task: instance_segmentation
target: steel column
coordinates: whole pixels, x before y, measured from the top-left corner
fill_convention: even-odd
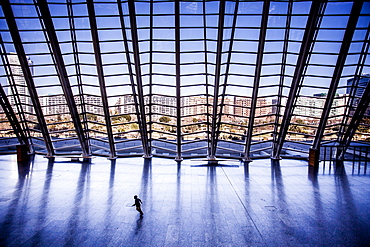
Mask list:
[[[282,97],[284,85],[285,75],[285,70],[287,58],[288,44],[289,43],[291,20],[292,14],[293,0],[289,0],[288,7],[286,25],[284,40],[284,43],[282,57],[282,64],[280,72],[279,88],[278,93],[276,105],[276,109],[273,136],[273,143],[275,143],[277,139],[277,133],[279,129],[280,116],[281,106]]]
[[[204,40],[204,55],[205,65],[204,67],[205,71],[205,75],[206,103],[206,111],[207,133],[206,131],[207,137],[207,153],[208,157],[211,153],[211,150],[212,140],[210,128],[210,112],[209,105],[210,107],[209,98],[210,94],[209,93],[210,87],[209,83],[208,64],[207,40],[207,30],[206,25],[207,21],[205,13],[206,11],[206,7],[205,0],[202,1],[203,17],[203,22],[204,26],[203,30]]]
[[[15,126],[12,126],[15,132],[20,143],[29,146],[29,151],[33,154],[32,143],[33,142],[28,140],[29,136],[29,131],[26,122],[24,114],[23,109],[20,104],[20,100],[19,97],[14,80],[14,76],[10,67],[8,59],[6,55],[6,51],[1,34],[0,36],[0,48],[1,58],[3,62],[3,65],[7,75],[9,84],[12,90],[13,96],[15,99],[15,104],[20,120],[18,120],[17,115],[14,111],[5,92],[5,91],[0,84],[2,92],[3,98],[3,106],[5,114],[8,116],[9,122],[13,125],[14,121]],[[14,127],[18,128],[18,131],[15,130]],[[22,139],[21,141],[18,136],[18,134]],[[9,117],[7,113],[7,112],[9,112]],[[27,134],[24,133],[27,132]]]
[[[291,86],[284,113],[284,115],[277,139],[273,145],[273,149],[272,158],[276,159],[280,158],[280,154],[290,123],[291,119],[294,109],[294,105],[299,93],[299,91],[303,77],[303,75],[307,62],[307,60],[316,30],[318,24],[320,19],[320,15],[325,8],[327,0],[319,0],[317,1],[312,1],[312,3],[309,15],[305,32],[303,37],[299,55]]]
[[[215,76],[214,83],[213,106],[211,129],[211,143],[210,152],[208,155],[208,160],[214,160],[216,159],[215,155],[217,147],[217,140],[216,136],[220,134],[216,131],[216,125],[218,120],[217,118],[221,116],[217,114],[218,106],[218,101],[220,81],[221,67],[222,50],[223,30],[224,26],[225,6],[225,1],[220,1],[219,12],[218,32],[216,60]]]
[[[140,114],[140,118],[138,118],[139,124],[141,128],[141,136],[144,153],[144,158],[151,158],[151,146],[148,139],[147,122],[146,124],[145,106],[143,88],[141,71],[138,38],[137,29],[135,5],[134,1],[128,1],[129,14],[131,27],[132,43],[134,59],[135,69],[136,75],[137,91],[137,95],[138,99],[135,103],[136,109]],[[136,98],[136,95],[133,96]]]
[[[0,3],[2,7],[9,29],[18,57],[27,86],[35,112],[45,144],[47,152],[47,157],[52,157],[54,154],[54,150],[44,117],[39,99],[30,68],[29,68],[26,55],[15,19],[9,0],[2,0]]]
[[[149,109],[148,115],[149,137],[149,151],[152,152],[151,149],[152,145],[153,133],[153,125],[152,116],[153,112],[152,105],[153,85],[153,0],[150,0],[150,46],[149,51],[150,49],[149,58],[149,97],[148,101]]]
[[[228,49],[226,66],[225,71],[225,78],[223,83],[223,87],[221,100],[217,119],[218,120],[216,124],[216,133],[219,133],[220,133],[220,131],[224,106],[224,102],[226,93],[226,88],[228,80],[228,76],[230,67],[231,57],[234,38],[236,25],[237,16],[239,4],[239,0],[235,0],[235,6],[233,16],[233,21],[231,29],[230,40],[229,49]],[[219,138],[219,134],[215,135],[215,143],[217,149],[217,145]],[[220,76],[221,78],[221,73]]]
[[[78,54],[78,49],[75,24],[73,16],[74,16],[73,12],[72,1],[74,0],[67,0],[67,7],[69,19],[69,23],[71,36],[71,42],[73,50],[73,54],[76,72],[76,76],[79,94],[80,101],[80,105],[82,113],[81,115],[83,119],[82,121],[83,125],[83,128],[86,130],[85,135],[88,140],[90,146],[89,129],[87,115],[85,101],[83,90],[82,80],[81,75],[80,62]]]
[[[320,148],[320,144],[330,112],[331,108],[338,86],[339,82],[348,53],[350,46],[363,4],[363,1],[359,0],[360,1],[354,1],[349,19],[347,25],[340,51],[338,57],[335,69],[334,70],[333,75],[324,106],[324,109],[322,113],[314,141],[311,149],[317,150]]]
[[[248,123],[248,130],[247,128],[245,147],[243,161],[250,161],[250,152],[255,115],[257,102],[258,98],[258,92],[262,67],[263,54],[264,50],[266,34],[268,21],[268,17],[270,5],[270,0],[265,0],[264,2],[262,15],[261,26],[259,37],[258,52],[256,60],[256,64],[252,96],[250,112],[250,115]]]
[[[92,39],[94,50],[95,59],[98,77],[100,89],[102,100],[104,114],[106,125],[109,144],[110,150],[110,154],[109,159],[116,159],[116,152],[114,140],[113,135],[108,102],[103,68],[98,34],[95,13],[94,4],[93,0],[87,0],[87,7],[88,11],[91,30]]]
[[[46,0],[38,0],[37,4],[40,10],[41,16],[40,16],[43,20],[48,37],[50,42],[49,43],[52,49],[52,53],[60,82],[63,90],[70,113],[75,129],[76,133],[82,149],[83,157],[87,157],[91,156],[91,153],[89,145],[88,139],[85,135],[85,132],[82,126],[79,116],[76,104],[71,87],[68,75],[66,69],[57,37],[56,33],[48,6]]]
[[[177,161],[181,161],[182,159],[182,148],[181,143],[182,145],[181,123],[181,83],[180,72],[181,74],[180,65],[180,11],[180,5],[179,0],[175,0],[175,45],[176,79],[176,137],[177,144],[176,147],[176,156],[175,160]]]

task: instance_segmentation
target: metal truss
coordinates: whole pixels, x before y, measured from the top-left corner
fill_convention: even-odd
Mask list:
[[[119,8],[122,30],[126,52],[126,57],[129,69],[130,79],[132,89],[136,112],[137,117],[140,128],[140,132],[144,154],[144,158],[151,158],[151,143],[148,138],[148,133],[146,119],[144,101],[143,87],[142,80],[140,64],[140,59],[138,43],[137,26],[135,16],[135,7],[134,3],[129,1],[128,3],[129,9],[131,32],[134,58],[134,62],[136,77],[136,82],[137,84],[135,88],[135,83],[133,75],[133,71],[131,65],[131,59],[129,53],[129,48],[127,39],[125,23],[124,22],[122,10],[122,7],[119,3]]]
[[[55,66],[58,80],[45,87],[55,87],[66,100],[62,105],[71,116],[73,125],[68,120],[68,131],[75,131],[79,144],[66,146],[81,148],[83,157],[91,157],[93,148],[99,148],[109,152],[109,158],[114,159],[118,156],[130,156],[135,153],[147,158],[152,158],[152,146],[170,153],[157,156],[174,157],[177,162],[191,155],[215,161],[217,156],[236,158],[249,161],[260,151],[261,156],[279,159],[290,148],[286,146],[286,136],[293,135],[296,139],[289,140],[317,150],[325,143],[327,126],[332,118],[330,114],[335,105],[336,95],[341,88],[339,82],[349,76],[346,67],[353,67],[355,80],[352,86],[354,92],[363,70],[368,71],[367,57],[369,46],[370,24],[364,42],[355,39],[357,29],[363,36],[365,28],[359,24],[361,18],[369,16],[363,10],[365,1],[345,1],[343,5],[351,9],[351,13],[338,11],[326,14],[326,7],[335,5],[337,1],[277,1],[200,1],[191,3],[186,1],[129,1],[99,2],[91,0],[79,4],[69,0],[64,3],[42,0],[35,0],[30,3],[14,3],[9,0],[2,0],[0,4],[8,27],[3,27],[13,40],[4,42],[0,38],[2,65],[16,102],[13,106],[7,96],[6,87],[0,86],[0,104],[20,144],[33,146],[29,123],[39,124],[48,157],[53,157],[59,149],[49,133],[51,123],[46,121],[39,96],[45,97],[40,91],[45,90],[37,80],[48,75],[33,75],[28,60],[28,56],[43,56],[52,58],[52,62],[36,62],[37,66]],[[350,98],[341,123],[336,119],[335,125],[340,127],[337,140],[341,148],[338,155],[342,157],[354,136],[370,102],[370,88],[368,84],[353,117],[349,111],[354,109],[353,103],[359,96]],[[5,48],[8,43],[13,43],[26,84],[35,114],[22,109],[21,93],[17,91]],[[291,122],[312,116],[307,113],[296,113],[301,96],[312,99],[313,95],[304,95],[306,87],[327,94],[312,121],[319,124]],[[113,109],[112,100],[119,98],[119,102],[126,96],[132,96],[125,111],[136,119],[132,122],[116,124],[112,119]],[[96,90],[101,101],[98,114],[105,122],[88,121],[88,107],[95,104],[87,102],[88,90]],[[337,57],[332,64],[319,64],[332,74],[314,74],[308,69],[317,65],[312,60],[318,53]],[[30,51],[27,45],[37,43],[23,38],[22,34],[33,31],[43,35],[40,47],[47,47],[48,51]],[[326,15],[330,17],[337,16],[348,22],[337,27],[325,27],[320,24]],[[84,71],[85,65],[80,55],[92,55],[93,51],[97,74]],[[345,31],[341,40],[320,38],[319,30],[334,30]],[[24,5],[37,12],[29,16],[21,17],[13,8]],[[316,52],[316,46],[337,42],[339,50]],[[117,141],[116,126],[122,127],[130,140]],[[155,125],[153,119],[161,115],[171,117],[173,122]],[[297,139],[304,132],[292,131],[291,126],[308,128],[306,139]],[[324,85],[308,85],[309,80],[315,76],[328,82]],[[200,107],[205,114],[201,124],[191,122],[191,117],[198,116]],[[102,146],[91,143],[93,136],[89,132],[102,136]],[[93,85],[82,81],[85,75],[97,77],[97,83]],[[160,113],[156,96],[168,98]],[[358,64],[345,64],[351,55],[359,55]],[[296,17],[307,17],[306,24],[293,25]],[[91,40],[80,39],[78,35],[86,31],[91,32]],[[168,93],[156,90],[156,80],[164,80],[158,84],[164,88],[168,86]],[[111,78],[128,78],[127,82],[117,83],[109,84]],[[351,45],[362,42],[362,49],[351,53]],[[55,9],[61,4],[66,10],[64,14],[53,12],[52,4]],[[41,22],[33,26],[22,20],[29,18]],[[258,14],[247,8],[249,3],[260,8]],[[203,24],[188,22],[192,17],[202,20]],[[296,39],[293,34],[296,30],[304,35]],[[272,21],[275,17],[284,19],[276,25]],[[118,46],[118,50],[106,48],[111,43]],[[258,20],[254,23],[239,23],[247,19]],[[67,33],[71,36],[63,41],[59,36]],[[186,91],[201,87],[202,93]],[[115,24],[104,23],[109,18],[116,20]],[[270,50],[274,45],[281,46],[280,51]],[[271,100],[271,104],[261,105],[261,100]],[[113,57],[124,61],[105,62]],[[195,43],[194,48],[188,47],[187,40]],[[58,22],[68,18],[68,26]],[[28,113],[38,119],[25,119]],[[194,152],[207,148],[207,154]],[[117,112],[121,111],[122,104],[117,102]],[[188,95],[202,98],[191,101]],[[306,11],[298,8],[304,6],[312,6]],[[187,30],[194,31],[194,37],[189,36]],[[115,35],[107,41],[104,35]],[[127,127],[134,122],[140,127]],[[114,9],[113,13],[101,12],[109,9]],[[97,131],[102,125],[107,131]],[[69,52],[64,52],[64,45],[68,46]],[[160,140],[163,135],[171,140]],[[172,47],[161,49],[167,43]],[[237,102],[237,97],[243,98],[243,102]],[[260,128],[258,134],[253,134],[256,128]],[[76,3],[84,8],[74,8]],[[191,104],[183,106],[186,99]],[[235,104],[233,109],[230,105],[233,99]],[[274,12],[276,4],[281,8]],[[76,73],[68,71],[72,66]],[[118,91],[111,93],[112,86]],[[170,55],[165,58],[157,58],[163,55]],[[305,109],[314,109],[310,104]],[[85,51],[84,45],[92,50]],[[279,38],[269,37],[271,33]],[[160,9],[167,4],[168,9]],[[112,66],[110,71],[104,66]],[[166,19],[172,22],[161,23]],[[132,147],[135,151],[127,153]],[[224,122],[225,116],[231,117]],[[122,92],[124,87],[129,92]],[[195,143],[200,146],[187,145]],[[271,154],[265,152],[272,149]],[[270,84],[276,78],[276,83]],[[196,129],[193,133],[187,132]]]
[[[276,109],[275,116],[276,116],[274,124],[273,139],[273,143],[277,143],[277,139],[278,137],[276,133],[278,132],[279,128],[279,122],[281,119],[280,113],[281,109],[282,100],[283,88],[285,76],[286,67],[287,59],[288,44],[290,28],[286,28],[284,35],[284,42],[282,58],[282,66],[280,72],[279,88],[278,93],[276,105]],[[287,18],[286,23],[286,27],[290,27],[292,16],[293,1],[289,0],[288,7]]]
[[[176,156],[175,160],[180,161],[182,160],[182,144],[181,146],[182,141],[181,120],[181,94],[180,61],[180,4],[179,0],[176,0],[175,3],[175,49],[176,71],[176,124]]]
[[[308,24],[305,30],[304,36],[302,42],[298,59],[287,101],[279,132],[275,134],[277,134],[277,138],[273,145],[272,158],[279,159],[283,144],[288,131],[295,105],[295,102],[298,96],[301,83],[304,75],[304,71],[306,66],[310,51],[318,25],[320,21],[320,15],[322,15],[324,9],[325,9],[327,1],[323,0],[324,1],[313,1],[312,4],[307,22]]]
[[[250,152],[254,122],[258,96],[258,92],[260,80],[262,65],[263,53],[265,44],[266,32],[267,28],[268,16],[270,5],[270,1],[266,0],[263,5],[262,19],[261,23],[261,27],[259,36],[258,51],[257,55],[255,72],[254,79],[253,87],[252,98],[250,109],[250,114],[248,122],[248,126],[245,145],[243,161],[250,161]]]
[[[211,141],[210,150],[208,156],[208,160],[213,160],[217,157],[215,157],[217,146],[217,138],[215,137],[219,135],[217,128],[217,122],[220,121],[221,114],[218,114],[218,101],[220,84],[221,70],[222,46],[224,24],[225,10],[225,1],[221,1],[219,8],[219,14],[217,46],[216,56],[215,75],[214,84],[213,103],[213,107],[211,127],[211,138],[210,143]],[[223,94],[221,97],[221,101],[224,96]]]
[[[29,92],[33,105],[41,132],[42,133],[47,152],[47,157],[52,157],[55,153],[47,127],[46,123],[39,99],[33,79],[31,71],[28,65],[26,54],[22,44],[22,42],[11,6],[9,0],[5,0],[0,2],[3,9],[6,20],[9,27],[10,34],[11,34],[18,57]]]
[[[110,159],[116,159],[116,152],[111,123],[110,115],[105,82],[104,76],[103,65],[101,55],[99,40],[96,21],[94,4],[93,0],[87,0],[87,9],[88,9],[90,25],[95,57],[97,71],[100,88],[104,114],[106,126],[109,145],[110,151]]]
[[[348,22],[339,54],[331,82],[328,92],[321,118],[318,127],[314,141],[312,145],[312,149],[319,150],[321,140],[323,136],[326,124],[330,113],[331,107],[335,97],[340,79],[350,46],[363,4],[363,1],[355,1],[352,7],[352,10]]]
[[[370,83],[368,83],[364,92],[359,102],[355,112],[341,141],[339,146],[340,148],[338,154],[337,152],[337,156],[339,159],[343,159],[346,152],[359,125],[364,116],[365,113],[369,106],[370,102]]]
[[[140,114],[139,121],[139,125],[141,128],[142,143],[144,152],[144,157],[149,158],[151,155],[151,149],[149,144],[147,127],[146,120],[145,109],[144,98],[142,78],[141,74],[139,50],[138,42],[137,27],[135,13],[135,5],[133,1],[129,1],[129,11],[131,26],[131,30],[133,50],[135,63],[136,80],[137,86],[137,94],[138,100],[136,104],[138,104],[137,110],[139,110]]]
[[[220,104],[218,104],[219,110],[217,113],[217,117],[215,119],[217,120],[215,133],[218,133],[212,138],[216,139],[214,141],[215,148],[213,149],[216,153],[217,145],[217,144],[219,140],[219,136],[220,132],[223,112],[226,93],[226,88],[230,66],[231,59],[231,55],[233,44],[235,32],[237,18],[237,14],[239,7],[239,0],[236,0],[235,3],[233,18],[233,21],[231,29],[230,40],[229,48],[227,54],[227,59],[225,71],[224,75],[224,79],[222,87],[221,100]],[[218,97],[213,101],[217,103],[218,99]],[[217,45],[222,45],[222,41]],[[214,152],[213,157],[216,156]],[[222,76],[220,72],[220,77]],[[222,20],[223,22],[226,20]],[[223,53],[221,50],[221,54]]]
[[[69,81],[68,76],[57,37],[55,29],[53,24],[48,6],[46,0],[38,0],[37,2],[38,8],[39,6],[41,17],[43,21],[52,51],[56,68],[57,68],[59,78],[61,86],[63,90],[70,113],[75,129],[76,133],[82,149],[82,153],[83,157],[87,157],[91,156],[90,146],[86,135],[81,123],[73,93],[71,89],[71,85]]]
[[[11,105],[7,95],[2,85],[0,85],[1,89],[0,88],[0,93],[2,98],[1,101],[1,105],[16,135],[18,140],[21,145],[27,145],[30,153],[33,153],[32,142],[29,138],[29,129],[26,122],[23,110],[21,106],[20,100],[14,80],[14,76],[10,67],[2,37],[0,34],[0,40],[1,58],[5,69],[15,102],[19,118],[18,120],[17,115],[14,111]]]

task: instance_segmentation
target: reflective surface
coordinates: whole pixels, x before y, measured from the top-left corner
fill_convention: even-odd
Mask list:
[[[144,162],[141,158],[120,159],[112,162],[102,158],[93,159],[91,164],[61,159],[48,163],[48,159],[38,156],[30,163],[29,170],[18,170],[15,156],[1,156],[0,179],[1,188],[0,197],[0,245],[6,246],[207,246],[366,246],[370,241],[370,176],[365,173],[352,173],[352,167],[347,164],[341,169],[327,168],[316,171],[309,170],[305,161],[284,160],[276,163],[266,160],[257,160],[245,166],[238,162],[224,161],[218,166],[209,166],[199,161],[185,161],[179,164],[171,160],[159,159]],[[144,216],[141,217],[132,205],[136,193],[143,201]]]

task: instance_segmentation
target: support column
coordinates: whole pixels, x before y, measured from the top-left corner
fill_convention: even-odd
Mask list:
[[[243,161],[251,161],[250,148],[251,150],[252,139],[254,124],[258,95],[259,88],[262,69],[263,57],[266,37],[269,11],[270,7],[270,0],[265,0],[264,2],[261,23],[261,27],[259,35],[258,54],[257,52],[256,63],[254,78],[252,94],[250,110],[250,114],[248,122],[248,128],[246,134],[246,140],[244,150],[244,154]]]
[[[318,167],[319,163],[320,151],[319,149],[310,148],[309,151],[309,166],[316,167]]]

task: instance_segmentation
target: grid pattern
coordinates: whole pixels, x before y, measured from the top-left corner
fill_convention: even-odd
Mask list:
[[[112,158],[129,156],[189,158],[197,157],[250,159],[265,157],[307,157],[310,148],[317,150],[326,145],[342,146],[344,154],[350,145],[367,145],[369,140],[370,71],[369,67],[370,1],[364,1],[142,1],[44,0],[24,1],[2,0],[0,6],[0,53],[1,111],[0,152],[14,152],[16,145],[23,144],[30,147],[30,151],[50,156],[75,154],[85,156],[100,155]]]

